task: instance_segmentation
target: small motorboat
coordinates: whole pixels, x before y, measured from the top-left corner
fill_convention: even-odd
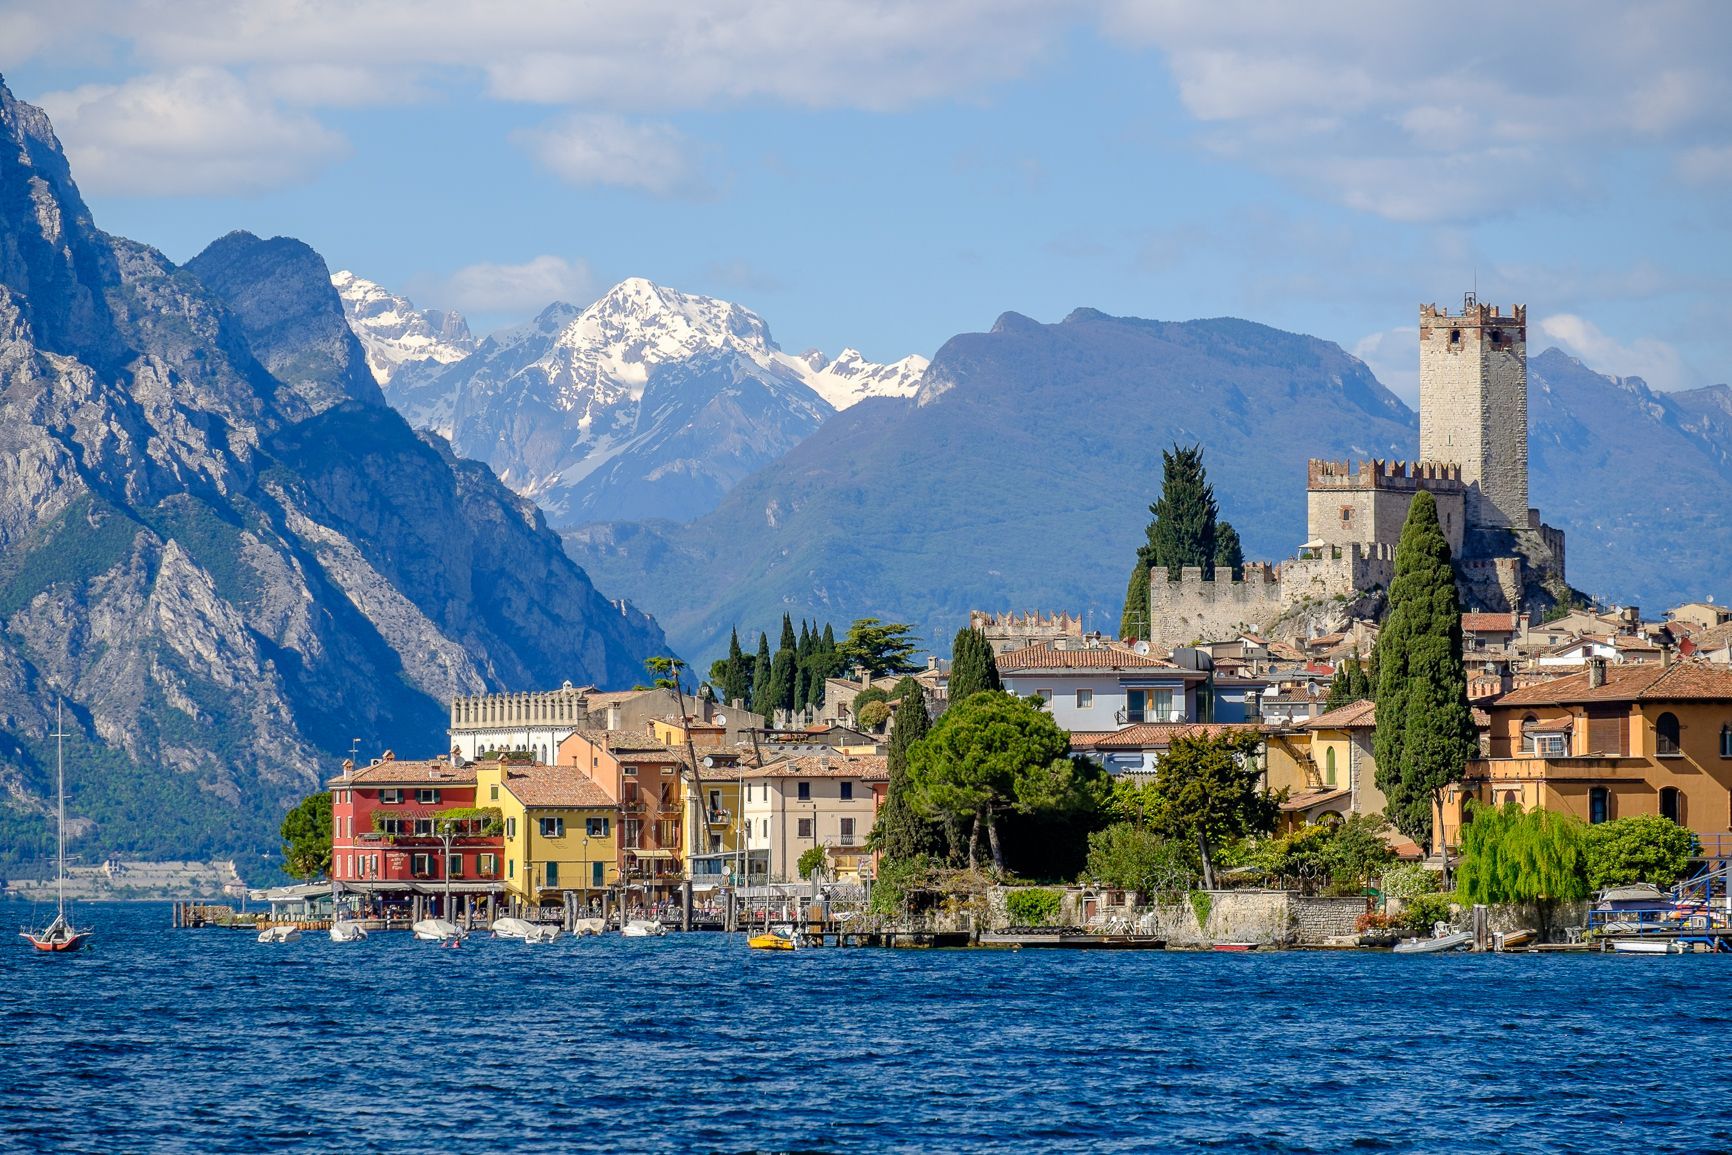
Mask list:
[[[782,927],[752,936],[748,939],[748,948],[755,950],[790,951],[800,948],[797,937]]]
[[[1218,952],[1245,952],[1254,951],[1259,948],[1259,944],[1250,942],[1224,942],[1211,944],[1211,950]]]
[[[552,925],[535,925],[523,939],[526,943],[535,944],[548,944],[557,941],[563,933],[560,927]]]
[[[1493,941],[1495,950],[1500,952],[1520,950],[1527,948],[1537,940],[1537,931],[1530,929],[1519,929],[1495,934]]]
[[[655,937],[664,936],[668,933],[666,927],[658,921],[653,919],[633,919],[626,922],[622,929],[622,935],[626,937]]]
[[[538,932],[538,926],[526,920],[513,917],[503,917],[495,920],[490,927],[494,937],[527,941]]]
[[[437,918],[428,918],[413,923],[411,929],[416,939],[423,941],[442,942],[465,937],[466,932],[448,920]]]
[[[355,921],[334,921],[329,930],[329,935],[332,941],[338,943],[351,943],[365,940],[368,936],[368,932]]]
[[[590,935],[601,935],[605,930],[605,920],[596,917],[577,918],[573,924],[572,935],[579,937]]]
[[[265,928],[257,935],[257,942],[265,944],[278,944],[298,941],[302,935],[300,928],[293,925],[278,925]]]
[[[1395,953],[1441,953],[1468,949],[1473,945],[1474,937],[1471,931],[1462,931],[1426,939],[1410,939],[1397,944],[1393,949]]]
[[[1683,953],[1683,946],[1676,941],[1654,938],[1636,938],[1634,939],[1616,939],[1610,940],[1611,949],[1617,953],[1646,954],[1670,954]]]

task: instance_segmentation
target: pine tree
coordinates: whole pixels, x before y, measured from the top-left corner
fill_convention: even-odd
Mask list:
[[[753,668],[751,708],[753,712],[764,716],[767,724],[772,722],[774,708],[772,678],[772,662],[766,633],[761,632]]]
[[[897,707],[887,749],[888,788],[868,844],[881,853],[887,862],[905,861],[922,854],[937,853],[941,839],[940,831],[910,805],[907,775],[907,749],[925,736],[931,727],[923,694],[910,694],[903,698]]]
[[[1430,844],[1437,791],[1463,777],[1467,761],[1478,754],[1478,739],[1467,697],[1459,605],[1449,547],[1438,520],[1435,499],[1423,489],[1413,499],[1397,550],[1395,573],[1389,592],[1389,610],[1375,650],[1378,672],[1375,745],[1377,785],[1387,798],[1386,815],[1404,833],[1424,847]]]
[[[983,633],[965,626],[958,631],[953,641],[951,670],[948,682],[948,703],[953,707],[973,694],[985,690],[1002,690],[1002,684],[990,644]]]

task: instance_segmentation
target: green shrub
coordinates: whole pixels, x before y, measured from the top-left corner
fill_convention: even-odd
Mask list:
[[[1588,884],[1596,890],[1636,883],[1648,883],[1661,888],[1670,887],[1688,871],[1699,846],[1693,833],[1664,817],[1656,815],[1638,815],[1590,826],[1585,834]]]
[[[825,849],[821,847],[811,847],[804,851],[797,861],[797,868],[801,879],[809,879],[816,873],[822,873],[828,865],[828,855]]]
[[[884,700],[874,700],[857,709],[856,720],[861,728],[872,731],[877,731],[883,727],[892,713],[892,708],[889,702]]]
[[[1441,885],[1441,874],[1418,862],[1404,862],[1391,864],[1383,873],[1381,889],[1386,897],[1407,900],[1423,895],[1437,892]]]
[[[1009,891],[1006,896],[1006,908],[1013,926],[1039,926],[1048,925],[1056,921],[1062,905],[1062,894],[1056,890],[1041,888],[1027,888]]]
[[[1133,891],[1146,898],[1161,893],[1186,892],[1194,884],[1195,872],[1188,846],[1164,840],[1147,829],[1123,821],[1089,834],[1086,876],[1099,885]]]
[[[1402,925],[1414,934],[1429,935],[1437,922],[1453,922],[1453,901],[1451,896],[1437,893],[1423,893],[1408,900],[1401,914]]]
[[[1191,892],[1190,900],[1200,928],[1206,928],[1212,909],[1212,895],[1203,891]]]
[[[930,884],[933,865],[930,859],[922,854],[902,860],[885,859],[881,862],[878,874],[871,887],[869,909],[872,914],[890,918],[898,918],[904,915],[909,896]]]

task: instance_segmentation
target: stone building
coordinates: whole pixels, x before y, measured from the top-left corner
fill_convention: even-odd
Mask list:
[[[575,688],[568,682],[554,691],[490,693],[455,697],[452,701],[448,733],[452,746],[464,759],[476,761],[486,752],[526,752],[546,763],[552,762],[562,741],[578,730],[624,731],[647,736],[651,721],[680,721],[683,707],[674,691],[662,688],[602,693],[593,687]],[[684,712],[700,724],[713,721],[713,704],[688,693],[684,699]]]
[[[1241,581],[1204,580],[1199,570],[1187,570],[1172,580],[1162,571],[1150,574],[1150,641],[1166,646],[1211,639],[1245,628],[1269,630],[1296,611],[1340,601],[1344,607],[1361,594],[1387,588],[1393,578],[1395,549],[1413,500],[1420,491],[1431,492],[1456,564],[1458,583],[1465,609],[1492,612],[1532,612],[1548,608],[1566,594],[1564,534],[1540,521],[1539,511],[1528,507],[1525,306],[1515,305],[1508,314],[1467,294],[1460,314],[1431,304],[1420,306],[1420,460],[1412,463],[1381,460],[1346,462],[1311,460],[1307,473],[1307,538],[1294,557],[1275,566],[1247,564]]]
[[[1083,621],[1080,615],[1058,613],[1049,615],[1038,612],[1024,614],[1015,612],[997,613],[975,610],[970,612],[970,628],[983,633],[995,654],[1045,644],[1052,644],[1066,638],[1081,641],[1083,634]]]

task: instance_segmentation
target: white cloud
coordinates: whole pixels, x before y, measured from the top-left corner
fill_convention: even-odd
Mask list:
[[[1419,388],[1418,359],[1418,327],[1398,327],[1366,335],[1353,345],[1351,352],[1371,369],[1377,379],[1412,408],[1417,408]]]
[[[513,142],[528,151],[541,166],[569,184],[579,187],[606,185],[640,189],[659,195],[698,192],[699,186],[686,157],[687,141],[672,125],[656,122],[631,121],[609,113],[572,113],[538,128],[518,130],[510,135]]]
[[[91,85],[44,95],[37,101],[50,114],[81,186],[89,192],[157,196],[249,193],[306,179],[345,150],[343,139],[306,114],[286,112],[250,93],[233,75],[215,68],[193,67],[170,73],[141,75],[118,85]]]
[[[583,306],[597,294],[596,282],[587,262],[543,254],[519,264],[480,263],[461,268],[446,277],[418,282],[412,286],[416,300],[438,301],[442,307],[455,308],[467,314],[485,316],[533,314],[558,300]]]
[[[312,4],[305,0],[179,0],[171,5],[140,5],[127,0],[64,0],[45,53],[70,53],[94,36],[115,36],[131,44],[133,55],[162,67],[213,65],[234,69],[304,65],[479,72],[493,97],[641,112],[764,98],[814,107],[897,108],[980,88],[1018,75],[1047,53],[1070,14],[1092,8],[1092,0],[815,0],[641,0],[575,4],[562,0],[375,0],[369,3]]]
[[[1732,140],[1732,84],[1722,63],[1732,45],[1732,29],[1718,0],[1679,0],[1636,7],[1610,0],[1556,0],[1501,8],[1493,19],[1369,0],[1315,0],[1306,4],[1273,5],[1242,0],[1106,0],[1106,26],[1117,39],[1154,46],[1166,55],[1183,105],[1203,126],[1202,143],[1212,150],[1258,165],[1349,206],[1403,221],[1465,220],[1593,186],[1598,162],[1616,150],[1656,147],[1675,154]]]
[[[1655,389],[1669,391],[1693,387],[1703,383],[1688,368],[1676,350],[1666,342],[1641,337],[1627,344],[1615,339],[1588,320],[1575,314],[1561,313],[1543,317],[1537,326],[1541,333],[1597,371],[1618,376],[1639,376]],[[1530,350],[1539,343],[1530,336]]]

